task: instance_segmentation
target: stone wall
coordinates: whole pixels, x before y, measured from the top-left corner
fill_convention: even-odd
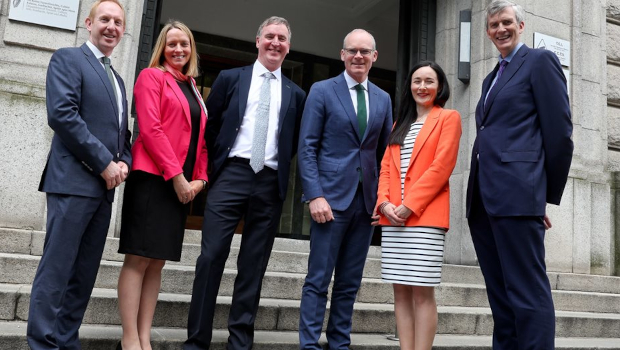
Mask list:
[[[608,168],[608,140],[620,140],[620,111],[607,106],[607,89],[612,96],[612,82],[617,85],[617,98],[620,103],[620,65],[615,79],[606,71],[607,51],[606,45],[620,45],[618,40],[607,40],[609,23],[605,21],[606,2],[602,0],[516,0],[526,12],[524,33],[521,38],[526,45],[534,47],[533,38],[535,31],[571,42],[570,97],[574,129],[573,136],[575,151],[567,186],[560,206],[549,205],[547,210],[553,225],[546,238],[548,270],[606,275],[615,273],[615,236],[611,213],[614,196],[611,191],[611,174]],[[447,107],[459,110],[463,120],[463,133],[458,162],[451,180],[452,201],[451,228],[446,240],[446,262],[458,264],[475,264],[476,260],[465,217],[465,197],[472,145],[475,138],[475,108],[481,93],[482,80],[496,66],[498,53],[485,31],[484,7],[491,1],[461,0],[438,0],[436,59],[448,74],[453,93]],[[471,37],[471,79],[468,85],[457,80],[459,21],[459,10],[472,10]],[[616,15],[620,18],[620,6],[615,6]],[[611,122],[614,118],[618,119],[617,126]]]
[[[613,201],[611,210],[612,216],[611,225],[615,240],[615,271],[616,275],[620,274],[620,39],[620,0],[608,0],[606,12],[606,27],[608,40],[606,45],[607,51],[607,101],[608,145],[609,169],[614,180],[612,183],[612,197]]]
[[[71,31],[15,21],[8,19],[10,0],[0,0],[0,107],[0,148],[3,154],[3,160],[0,164],[0,228],[13,228],[38,230],[45,230],[45,195],[37,191],[39,181],[46,159],[53,133],[47,125],[45,101],[45,78],[47,66],[52,53],[59,48],[69,46],[80,46],[87,40],[89,34],[84,23],[94,0],[81,0],[76,31]],[[127,87],[128,97],[132,96],[143,3],[139,0],[120,0],[125,7],[127,24],[124,38],[114,51],[112,58],[113,65],[123,78]],[[110,232],[114,232],[119,200],[118,190]]]

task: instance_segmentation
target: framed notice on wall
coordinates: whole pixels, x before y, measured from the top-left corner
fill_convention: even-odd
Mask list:
[[[75,30],[76,28],[79,5],[79,0],[9,0],[9,19],[19,21],[59,28],[70,30]]]

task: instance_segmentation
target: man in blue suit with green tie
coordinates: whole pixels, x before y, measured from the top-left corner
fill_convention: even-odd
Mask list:
[[[551,51],[529,48],[519,41],[525,26],[523,8],[509,1],[498,0],[491,3],[486,10],[487,34],[500,53],[498,65],[484,80],[480,99],[475,113],[477,135],[473,147],[467,198],[467,215],[473,242],[486,284],[488,297],[494,318],[493,349],[509,350],[554,349],[555,318],[550,286],[546,273],[544,239],[546,228],[551,226],[546,214],[546,203],[559,204],[567,180],[573,152],[571,115],[566,82],[559,60]]]
[[[125,27],[125,12],[118,0],[98,0],[92,6],[89,16],[85,21],[86,27],[90,33],[89,40],[79,48],[62,48],[54,53],[48,67],[46,85],[46,99],[48,123],[54,132],[50,151],[39,189],[47,194],[47,227],[43,253],[32,287],[28,320],[27,336],[29,345],[33,350],[54,349],[81,349],[78,333],[95,281],[108,231],[115,188],[125,180],[131,166],[130,135],[128,128],[126,92],[122,78],[110,67],[110,56],[123,35]]]
[[[362,274],[372,235],[371,217],[377,198],[379,167],[392,125],[392,108],[390,96],[368,80],[368,74],[378,55],[374,38],[365,30],[355,29],[345,37],[341,57],[345,65],[345,72],[334,78],[315,83],[312,87],[305,106],[299,140],[298,161],[303,191],[303,200],[308,202],[312,219],[310,235],[310,253],[308,263],[308,271],[302,291],[299,332],[301,349],[322,349],[318,343],[326,310],[327,294],[332,275],[335,272],[327,334],[329,349],[349,349],[354,300],[361,282]]]

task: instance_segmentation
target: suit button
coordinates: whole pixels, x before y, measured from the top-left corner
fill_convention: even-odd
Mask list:
[[[482,126],[480,128],[481,131],[485,129],[484,128],[486,127]]]
[[[240,129],[238,128],[234,129],[237,131]]]
[[[361,171],[360,167],[356,167],[358,168],[356,169],[358,172]]]

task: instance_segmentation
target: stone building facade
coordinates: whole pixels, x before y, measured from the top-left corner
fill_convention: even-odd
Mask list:
[[[573,116],[575,152],[567,186],[561,205],[547,207],[553,226],[546,237],[548,270],[555,271],[608,275],[620,275],[620,148],[620,0],[518,0],[526,12],[523,40],[530,47],[534,46],[533,34],[537,32],[569,41],[571,45],[570,98]],[[0,167],[0,231],[28,231],[43,235],[45,228],[45,195],[37,191],[40,175],[44,166],[52,134],[46,123],[45,94],[45,73],[51,54],[60,47],[81,45],[89,37],[83,21],[93,0],[81,0],[77,29],[72,31],[8,20],[10,0],[0,0],[0,147],[3,157]],[[464,214],[466,190],[471,148],[475,135],[474,111],[481,92],[481,82],[497,63],[497,52],[485,33],[483,11],[489,0],[436,0],[433,4],[436,10],[434,58],[447,72],[453,92],[448,107],[459,110],[463,119],[463,134],[458,162],[451,180],[452,196],[452,214],[451,229],[447,237],[445,262],[454,264],[475,265],[476,259]],[[126,34],[112,56],[113,65],[123,77],[130,97],[135,78],[142,19],[146,2],[142,0],[121,0],[127,10]],[[460,10],[471,10],[471,80],[467,85],[457,79],[459,38],[459,14]],[[121,195],[118,190],[109,235],[114,235],[118,230]]]

